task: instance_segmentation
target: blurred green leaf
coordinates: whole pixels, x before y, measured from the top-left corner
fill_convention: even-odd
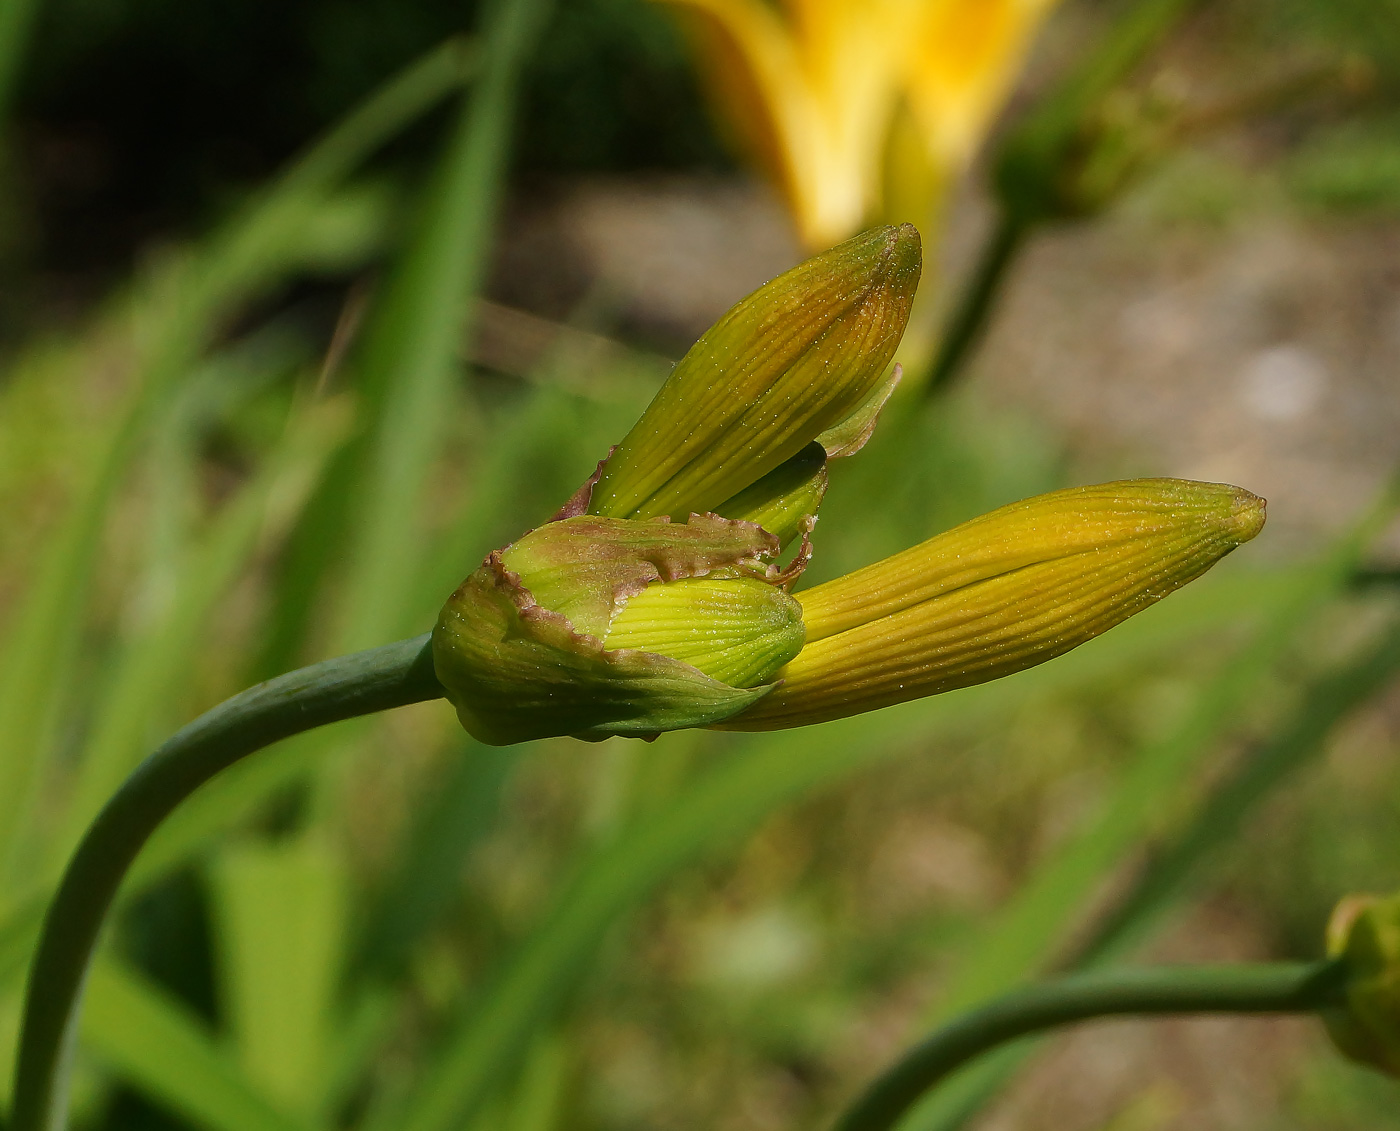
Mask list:
[[[1312,683],[1299,706],[1287,715],[1267,741],[1212,792],[1185,827],[1174,834],[1124,896],[1115,903],[1065,965],[1072,970],[1111,961],[1145,938],[1155,924],[1180,900],[1197,876],[1200,865],[1222,849],[1265,799],[1287,778],[1324,750],[1326,740],[1341,722],[1392,682],[1400,665],[1400,631],[1392,629],[1364,656]],[[922,1113],[924,1128],[948,1131],[960,1128],[997,1095],[1042,1042],[1032,1039],[1013,1043],[977,1061],[944,1085]]]
[[[8,135],[10,128],[10,115],[16,86],[39,8],[39,0],[0,0],[0,133]]]
[[[81,1028],[82,1042],[113,1070],[166,1107],[207,1131],[305,1131],[307,1126],[281,1114],[254,1090],[197,1019],[179,1002],[109,956],[96,961],[88,981]]]
[[[401,973],[414,948],[434,926],[462,889],[461,872],[469,852],[491,826],[508,772],[519,756],[513,748],[487,747],[467,739],[462,750],[454,750],[443,781],[435,782],[415,810],[416,816],[399,864],[371,901],[353,970],[360,976],[394,977]]]
[[[1325,750],[1326,740],[1342,722],[1392,684],[1400,667],[1400,627],[1391,627],[1378,643],[1359,658],[1312,681],[1298,706],[1283,717],[1268,740],[1258,745],[1234,772],[1215,787],[1189,822],[1153,854],[1152,862],[1124,896],[1098,921],[1089,940],[1071,958],[1071,966],[1092,965],[1118,957],[1139,941],[1181,897],[1202,864],[1229,842],[1267,796]]]
[[[1313,208],[1342,213],[1395,213],[1400,211],[1400,119],[1394,117],[1373,122],[1350,122],[1311,141],[1292,157],[1285,167],[1285,181],[1296,197]]]
[[[348,881],[344,859],[314,835],[272,843],[242,842],[224,847],[210,867],[222,1000],[245,1072],[281,1110],[309,1120],[318,1113],[325,1093],[335,1021],[335,1001],[341,973],[347,914]]]
[[[114,677],[97,706],[89,737],[78,759],[79,773],[69,799],[65,834],[51,847],[50,858],[56,864],[65,859],[92,818],[167,725],[163,712],[179,701],[193,674],[206,636],[208,619],[243,572],[256,549],[292,522],[329,456],[348,431],[350,405],[343,401],[324,401],[298,409],[288,423],[285,437],[257,474],[220,513],[201,542],[175,572],[176,591],[163,615],[119,651],[109,666]]]
[[[507,0],[499,5],[486,33],[481,73],[473,91],[466,97],[442,161],[418,211],[416,228],[373,315],[356,368],[373,432],[357,472],[345,589],[337,635],[339,652],[377,645],[404,632],[422,555],[424,490],[431,468],[440,455],[451,405],[463,329],[483,278],[505,169],[520,71],[548,10],[546,0]]]
[[[1147,652],[1251,608],[1249,597],[1267,593],[1276,601],[1297,591],[1297,576],[1271,588],[1254,578],[1176,595],[1160,615],[1155,609],[1057,661],[995,683],[817,727],[732,740],[722,764],[690,780],[677,798],[650,811],[587,858],[554,900],[551,910],[496,972],[467,1014],[448,1036],[404,1110],[390,1109],[372,1124],[377,1131],[447,1131],[479,1112],[514,1065],[529,1038],[560,1008],[607,932],[674,872],[726,848],[780,807],[935,736],[1001,714],[1030,697],[1089,682],[1130,662],[1139,648]],[[647,757],[665,757],[660,744]]]
[[[169,262],[127,301],[137,346],[129,403],[117,414],[110,432],[87,459],[68,509],[48,539],[32,581],[0,644],[0,871],[12,865],[13,840],[48,756],[64,694],[75,684],[69,674],[81,637],[104,526],[113,497],[154,415],[169,398],[171,387],[186,374],[226,315],[297,267],[306,249],[300,237],[316,227],[310,222],[338,181],[366,156],[463,80],[466,50],[455,42],[433,53],[381,89],[196,252]]]

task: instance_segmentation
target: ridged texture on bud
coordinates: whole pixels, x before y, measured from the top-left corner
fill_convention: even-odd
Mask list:
[[[686,354],[644,414],[605,463],[587,506],[590,514],[639,519],[668,515],[682,521],[691,513],[709,513],[793,457],[817,437],[862,409],[886,381],[886,371],[906,324],[921,270],[920,239],[912,224],[869,230],[776,278],[731,309]]]
[[[770,697],[722,725],[729,729],[770,729],[825,721],[997,678],[1051,659],[1090,639],[1199,576],[1230,551],[1256,535],[1264,522],[1264,501],[1236,487],[1168,479],[1144,479],[1059,491],[1001,508],[884,561],[799,595],[808,639],[799,655],[778,674],[783,681]]]
[[[1349,970],[1346,993],[1348,1007],[1323,1015],[1335,1045],[1349,1058],[1400,1079],[1400,895],[1385,898],[1373,896],[1351,896],[1338,904],[1328,928],[1328,954],[1345,960]]]
[[[779,587],[784,576],[765,560],[778,554],[778,538],[753,524],[697,514],[686,524],[579,516],[545,524],[503,551],[495,551],[446,603],[433,636],[434,667],[465,728],[484,743],[503,744],[563,734],[592,739],[617,734],[642,736],[718,722],[753,704],[771,689],[758,685],[799,651],[803,639],[799,605]]]
[[[752,522],[777,536],[784,547],[800,534],[810,531],[828,486],[827,453],[821,444],[814,441],[795,456],[725,503],[719,510],[725,517]]]
[[[608,649],[625,648],[657,653],[691,664],[706,675],[735,687],[749,688],[766,680],[800,651],[804,638],[800,605],[779,586],[753,578],[718,578],[706,577],[654,584],[629,599],[616,614],[603,641]]]

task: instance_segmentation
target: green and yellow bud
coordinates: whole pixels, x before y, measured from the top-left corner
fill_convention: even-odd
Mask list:
[[[603,640],[608,649],[630,649],[655,653],[691,664],[707,676],[735,687],[748,689],[763,683],[800,651],[804,636],[800,605],[778,585],[751,577],[703,577],[652,585],[628,600],[617,612]]]
[[[549,523],[489,557],[445,605],[433,636],[435,668],[466,729],[483,742],[501,744],[565,734],[590,740],[620,734],[648,737],[665,730],[708,725],[749,707],[772,689],[764,682],[800,650],[803,640],[800,606],[781,587],[786,578],[770,561],[779,551],[778,537],[750,523],[696,514],[687,524],[577,516]]]
[[[687,353],[636,425],[606,461],[586,507],[590,514],[633,519],[669,516],[683,522],[689,514],[721,511],[723,504],[795,456],[816,438],[864,411],[888,383],[887,369],[906,325],[922,266],[918,230],[906,224],[870,230],[778,277],[733,307]]]
[[[1146,479],[1059,491],[1001,508],[876,564],[798,595],[807,636],[802,652],[778,673],[781,681],[775,692],[720,727],[749,730],[781,728],[834,719],[1001,677],[1051,659],[1102,633],[1205,572],[1222,557],[1257,534],[1264,522],[1264,501],[1237,487],[1168,479]]]
[[[1335,1045],[1348,1058],[1400,1078],[1400,895],[1388,897],[1351,896],[1343,900],[1334,911],[1327,933],[1328,954],[1345,962],[1348,970],[1345,1008],[1324,1013],[1324,1018]]]
[[[800,534],[810,533],[828,485],[827,452],[819,442],[814,441],[796,455],[726,502],[719,510],[725,517],[751,522],[776,535],[784,548]]]
[[[1264,501],[1237,487],[1152,478],[1056,492],[1002,508],[875,565],[795,596],[788,591],[812,555],[811,535],[827,485],[827,462],[860,451],[900,378],[888,365],[906,321],[921,267],[917,232],[905,224],[868,232],[770,282],[730,311],[683,359],[636,426],[552,521],[488,557],[447,602],[433,635],[434,668],[467,731],[491,744],[562,735],[591,739],[692,727],[762,730],[821,722],[997,678],[1059,656],[1181,587],[1260,531]],[[783,570],[777,556],[799,536],[802,544]]]

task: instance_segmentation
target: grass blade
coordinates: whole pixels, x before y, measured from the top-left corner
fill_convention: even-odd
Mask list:
[[[359,479],[362,489],[354,508],[355,528],[350,547],[350,566],[337,649],[345,652],[390,638],[403,622],[420,565],[422,501],[429,470],[439,455],[461,341],[461,328],[483,278],[501,189],[520,71],[546,9],[546,0],[508,0],[498,5],[486,34],[482,70],[475,88],[466,98],[445,156],[420,212],[420,223],[369,327],[359,368],[368,414],[376,426]]]
[[[253,552],[291,522],[334,448],[347,433],[349,405],[342,402],[320,402],[290,421],[285,438],[256,476],[226,506],[179,575],[178,589],[166,616],[126,648],[115,664],[117,674],[98,708],[90,737],[79,760],[80,770],[68,806],[66,830],[50,855],[57,861],[64,859],[102,804],[147,751],[153,728],[164,723],[160,710],[180,698],[195,665],[208,618],[245,569]]]
[[[135,383],[130,402],[87,469],[63,519],[44,550],[35,578],[0,645],[0,869],[10,861],[19,814],[27,810],[34,782],[47,756],[63,692],[86,617],[86,605],[79,595],[88,593],[110,502],[149,423],[175,382],[190,368],[225,313],[296,266],[310,218],[338,180],[356,164],[462,80],[467,63],[463,46],[457,43],[438,50],[371,97],[197,253],[163,273],[129,303],[139,325]]]
[[[95,963],[88,982],[81,1032],[84,1044],[123,1078],[198,1127],[214,1131],[306,1131],[306,1126],[278,1112],[250,1086],[204,1028],[177,1000],[109,957]]]
[[[367,925],[352,968],[359,977],[374,976],[392,978],[401,975],[417,943],[433,928],[460,891],[461,864],[489,827],[510,768],[517,762],[517,752],[509,748],[486,747],[468,740],[466,750],[454,751],[446,780],[434,786],[410,835],[401,863],[373,900],[363,922]]]
[[[1337,726],[1389,684],[1400,667],[1400,632],[1393,630],[1364,657],[1317,681],[1271,738],[1233,775],[1216,788],[1187,827],[1166,846],[1124,897],[1100,921],[1086,944],[1064,965],[1066,969],[1084,968],[1110,961],[1145,939],[1156,922],[1181,899],[1203,862],[1217,854],[1269,794],[1323,749],[1326,740]],[[1042,1042],[1028,1039],[998,1051],[950,1079],[919,1111],[924,1131],[956,1131],[993,1099]]]
[[[348,903],[348,878],[343,860],[313,836],[269,844],[250,842],[227,846],[214,861],[210,874],[217,929],[221,998],[246,1073],[284,1111],[310,1119],[319,1109],[331,1063],[334,1000],[341,969]]]
[[[1345,720],[1389,686],[1400,669],[1400,628],[1391,628],[1377,646],[1342,669],[1315,681],[1307,690],[1302,701],[1267,740],[1212,792],[1190,823],[1162,849],[1125,897],[1098,922],[1090,940],[1067,964],[1073,967],[1091,966],[1113,958],[1132,948],[1179,898],[1203,862],[1229,842],[1262,801],[1323,751],[1327,737]]]
[[[19,76],[39,7],[39,0],[0,0],[0,134],[8,135],[10,128],[9,120]]]

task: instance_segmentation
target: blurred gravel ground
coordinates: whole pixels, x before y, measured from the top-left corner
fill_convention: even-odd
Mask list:
[[[1264,552],[1296,552],[1348,520],[1373,497],[1400,454],[1400,222],[1306,219],[1285,208],[1239,202],[1228,217],[1197,222],[1165,221],[1156,215],[1174,191],[1169,183],[1147,187],[1147,203],[1133,202],[1105,221],[1068,226],[1038,236],[1015,268],[985,344],[968,374],[986,401],[1033,414],[1062,434],[1084,474],[1164,474],[1241,483],[1270,499],[1271,537]],[[735,300],[800,258],[787,218],[767,189],[738,179],[671,177],[643,180],[585,179],[531,194],[517,204],[497,271],[497,298],[563,319],[592,295],[603,294],[619,328],[676,355]],[[954,214],[947,257],[955,281],[986,225],[985,206],[969,199]]]

